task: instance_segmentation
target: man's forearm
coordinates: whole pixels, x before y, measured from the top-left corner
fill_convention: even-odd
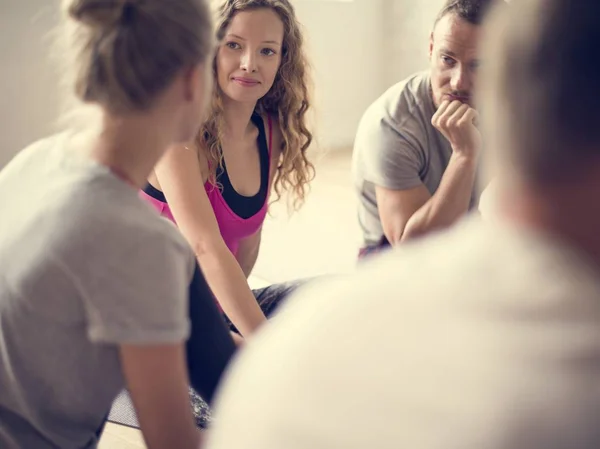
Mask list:
[[[468,211],[473,189],[477,164],[475,158],[468,158],[461,155],[453,154],[442,178],[439,187],[432,197],[409,219],[402,235],[401,242],[416,236],[420,236],[429,232],[449,226],[455,222]]]

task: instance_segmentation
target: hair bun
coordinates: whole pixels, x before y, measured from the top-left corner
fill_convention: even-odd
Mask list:
[[[73,0],[68,9],[69,16],[78,21],[91,27],[104,28],[110,27],[122,19],[125,10],[135,6],[135,0]]]

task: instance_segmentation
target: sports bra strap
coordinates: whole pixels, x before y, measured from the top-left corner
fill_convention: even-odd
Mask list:
[[[270,113],[268,116],[267,114],[268,128],[268,152],[269,156],[271,156],[272,146],[272,121]]]

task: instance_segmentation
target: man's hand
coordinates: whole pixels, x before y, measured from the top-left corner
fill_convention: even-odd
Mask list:
[[[462,155],[471,158],[476,158],[480,150],[482,142],[481,135],[477,127],[478,115],[477,111],[465,103],[456,100],[451,102],[444,100],[432,118],[432,125],[441,132],[450,143],[454,153],[458,155]]]

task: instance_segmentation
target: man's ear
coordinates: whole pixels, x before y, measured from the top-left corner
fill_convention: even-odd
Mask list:
[[[434,39],[434,35],[433,30],[430,34],[429,47],[429,58],[431,61],[433,51]]]

